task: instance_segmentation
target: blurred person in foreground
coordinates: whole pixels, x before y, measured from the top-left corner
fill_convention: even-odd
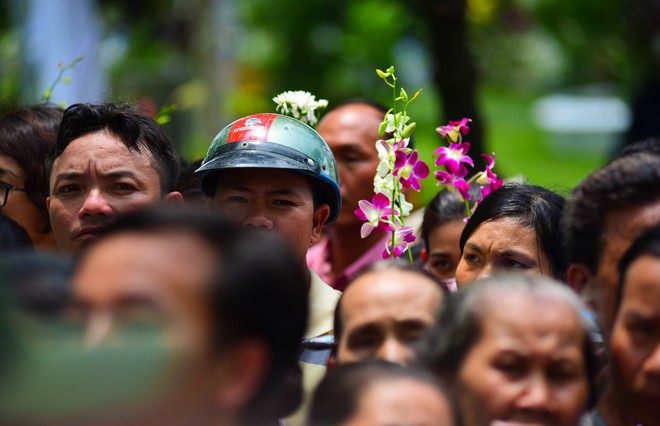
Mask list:
[[[597,409],[591,413],[591,425],[622,426],[631,425],[660,426],[660,228],[656,226],[638,238],[623,256],[619,266],[620,281],[615,301],[614,322],[610,338],[606,345],[610,361],[610,380],[604,391]]]
[[[539,425],[576,426],[585,412],[594,405],[596,396],[594,381],[596,366],[587,323],[581,314],[584,308],[578,296],[561,284],[542,276],[521,274],[493,276],[460,289],[446,300],[440,316],[433,356],[433,366],[456,398],[461,417],[466,426],[481,426],[531,423]]]
[[[459,425],[450,397],[431,374],[432,373],[382,361],[367,361],[331,368],[316,390],[308,422],[308,426],[406,425],[443,426]]]
[[[48,192],[47,177],[44,166],[48,154],[54,145],[63,112],[60,108],[48,105],[33,105],[19,107],[6,112],[0,116],[0,213],[9,218],[25,229],[35,248],[55,251],[56,247],[50,223],[46,202]]]
[[[298,400],[277,398],[280,392],[293,393],[284,383],[297,360],[300,342],[307,323],[307,298],[306,279],[287,247],[274,237],[251,232],[206,214],[165,211],[144,211],[127,216],[110,225],[80,258],[73,277],[73,302],[72,315],[85,327],[85,343],[90,350],[118,346],[136,328],[154,329],[162,334],[162,344],[173,358],[172,365],[162,372],[162,386],[152,395],[143,395],[141,405],[103,412],[97,417],[109,423],[122,424],[184,425],[199,424],[277,424],[277,419],[294,410],[300,401],[301,389],[297,389]]]
[[[335,220],[341,211],[341,200],[335,159],[327,144],[312,128],[296,119],[281,115],[264,113],[247,116],[233,122],[220,131],[211,143],[206,156],[197,172],[202,188],[207,196],[210,210],[245,227],[278,234],[288,243],[301,270],[305,275],[310,304],[310,321],[304,337],[301,359],[306,395],[310,395],[317,382],[323,376],[331,349],[333,313],[340,293],[323,282],[316,273],[308,269],[305,258],[310,245],[318,242],[324,225]]]
[[[456,272],[456,283],[459,288],[481,278],[485,278],[498,271],[516,271],[549,276],[561,281],[565,278],[567,263],[559,229],[561,216],[565,203],[564,198],[554,192],[539,186],[509,183],[492,192],[483,199],[463,229],[460,240],[461,257]]]
[[[84,244],[96,238],[103,229],[117,217],[137,209],[155,205],[181,202],[181,194],[175,191],[179,167],[178,157],[170,141],[156,121],[128,105],[109,104],[75,104],[65,110],[54,149],[50,153],[48,164],[49,195],[46,200],[55,242],[60,252],[67,254],[77,253]]]
[[[436,324],[438,311],[447,291],[426,272],[411,264],[403,261],[382,261],[367,268],[350,283],[337,305],[334,325],[336,348],[334,363],[343,364],[376,359],[406,365],[416,363],[416,346],[424,335]]]

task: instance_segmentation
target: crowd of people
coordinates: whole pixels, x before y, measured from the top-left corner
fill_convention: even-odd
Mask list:
[[[361,222],[354,213],[360,199],[370,199],[379,158],[375,145],[387,108],[361,98],[337,106],[321,119],[316,130],[284,114],[259,113],[238,119],[217,133],[202,160],[185,164],[156,120],[129,104],[75,104],[65,110],[49,105],[22,106],[0,116],[0,389],[0,425],[458,425],[660,426],[660,145],[653,139],[630,145],[576,186],[568,197],[532,184],[508,182],[485,197],[470,217],[456,192],[442,191],[409,218],[419,228],[419,241],[413,248],[414,260],[381,260],[388,233],[361,238]]]

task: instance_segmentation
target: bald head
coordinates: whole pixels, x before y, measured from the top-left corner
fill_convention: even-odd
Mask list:
[[[347,287],[337,308],[335,333],[338,341],[337,352],[337,363],[348,363],[372,359],[380,359],[406,365],[415,360],[414,347],[418,340],[435,322],[437,312],[443,297],[443,291],[433,279],[420,271],[388,265],[362,274]]]

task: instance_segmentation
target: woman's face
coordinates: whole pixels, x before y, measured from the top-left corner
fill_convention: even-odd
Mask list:
[[[32,202],[25,191],[10,190],[7,196],[7,201],[5,207],[0,207],[0,211],[7,217],[15,221],[25,229],[33,243],[37,243],[44,237],[43,230],[47,228],[48,222],[48,214],[44,211],[38,209]],[[26,177],[23,168],[11,157],[0,154],[0,183],[25,190]],[[0,191],[0,197],[4,197],[4,187]]]
[[[551,272],[549,260],[537,241],[537,236],[533,228],[519,224],[515,218],[501,218],[484,222],[478,226],[467,240],[459,263],[456,272],[456,282],[459,287],[470,283],[478,279],[487,277],[500,270],[519,271],[528,271],[544,275],[551,276]]]
[[[497,422],[498,426],[527,423],[537,425],[576,426],[587,405],[589,389],[584,354],[584,341],[586,337],[577,314],[566,302],[523,294],[513,293],[494,300],[484,309],[481,320],[481,334],[466,356],[458,372],[455,383],[459,408],[467,426],[489,426]]]
[[[428,271],[440,280],[449,280],[455,277],[457,266],[461,257],[460,252],[460,237],[465,225],[464,220],[458,219],[441,225],[431,230],[428,235],[428,246],[429,250],[428,254],[427,267]]]

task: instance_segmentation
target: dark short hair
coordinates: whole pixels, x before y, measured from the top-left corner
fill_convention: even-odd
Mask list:
[[[446,190],[440,190],[427,205],[425,209],[422,224],[420,228],[420,235],[424,242],[426,250],[429,250],[429,235],[434,229],[452,221],[465,219],[468,215],[464,204],[459,197],[457,193]],[[472,200],[476,199],[480,194],[480,186],[475,183],[470,186],[469,192]]]
[[[461,235],[460,246],[462,252],[467,241],[474,232],[482,223],[492,220],[506,218],[512,218],[522,225],[533,229],[536,235],[538,248],[547,256],[550,263],[551,273],[554,278],[563,279],[568,268],[560,231],[560,221],[565,202],[564,198],[558,194],[545,188],[533,185],[509,183],[492,192],[483,199],[466,225]]]
[[[25,174],[25,187],[26,193],[30,200],[38,209],[47,214],[47,210],[45,201],[48,194],[48,178],[45,167],[47,157],[56,142],[58,130],[63,114],[60,108],[49,105],[33,105],[15,108],[3,114],[0,118],[0,153],[14,159],[21,167]]]
[[[582,349],[588,383],[589,393],[588,408],[594,407],[597,397],[595,380],[598,369],[595,353],[590,336],[593,326],[583,314],[587,310],[578,296],[567,287],[545,276],[520,274],[495,275],[475,282],[461,288],[444,300],[437,326],[434,330],[431,359],[432,366],[442,377],[455,378],[473,347],[481,337],[485,312],[489,305],[497,304],[498,298],[507,297],[507,292],[563,301],[571,307],[579,320],[584,334]]]
[[[412,380],[435,387],[446,399],[455,419],[457,418],[456,411],[450,398],[438,381],[430,372],[410,367],[406,367],[380,360],[373,360],[337,366],[329,369],[316,389],[311,405],[307,425],[312,426],[339,426],[345,424],[356,412],[360,402],[360,398],[369,387],[381,381],[404,379]]]
[[[361,277],[370,273],[388,270],[404,272],[418,275],[427,278],[431,281],[436,283],[443,296],[446,297],[449,293],[448,289],[439,282],[437,278],[418,265],[402,260],[394,259],[396,260],[382,260],[368,265],[361,269],[351,281],[351,283],[355,281]],[[335,307],[333,329],[335,341],[335,345],[332,351],[336,351],[337,346],[343,334],[344,323],[343,325],[341,306],[342,304],[343,294],[339,299]],[[349,283],[347,287],[351,285]]]
[[[643,256],[651,256],[660,259],[660,225],[649,230],[636,239],[620,260],[618,267],[620,280],[616,295],[616,311],[618,311],[622,301],[626,280],[626,273],[633,262]]]
[[[307,325],[308,314],[307,271],[296,262],[287,245],[274,234],[268,234],[241,227],[205,212],[161,208],[138,211],[123,216],[103,230],[101,237],[91,244],[91,248],[109,236],[132,232],[148,232],[179,231],[191,234],[208,244],[216,256],[216,269],[208,279],[208,303],[213,316],[212,324],[217,326],[213,332],[212,348],[219,354],[226,348],[248,338],[258,338],[266,343],[270,351],[271,359],[264,385],[254,401],[258,401],[278,386],[298,358],[300,343]],[[83,259],[90,250],[82,254]]]
[[[160,126],[154,119],[140,112],[134,107],[127,104],[120,104],[107,103],[103,104],[73,104],[65,110],[60,127],[55,146],[50,154],[48,164],[48,179],[52,171],[53,162],[58,158],[72,141],[88,134],[103,131],[107,131],[121,140],[131,152],[142,153],[144,149],[150,154],[152,166],[159,176],[162,195],[174,191],[179,171],[179,159],[169,139]]]
[[[568,263],[577,263],[585,265],[592,273],[596,272],[605,242],[604,236],[606,232],[605,223],[609,213],[620,209],[646,205],[660,200],[660,155],[650,153],[646,151],[635,151],[617,158],[603,167],[593,172],[574,189],[567,202],[561,222],[561,229]]]

